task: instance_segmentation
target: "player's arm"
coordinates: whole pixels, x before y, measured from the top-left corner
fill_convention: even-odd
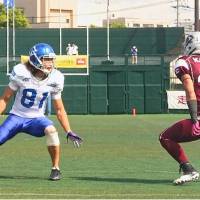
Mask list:
[[[65,131],[66,133],[67,141],[68,139],[72,141],[75,147],[79,147],[82,142],[83,141],[81,137],[79,137],[76,133],[72,132],[70,126],[67,114],[63,104],[63,102],[61,98],[58,99],[54,99],[53,102],[54,108],[56,112],[57,117],[61,125]]]
[[[7,86],[4,91],[1,97],[0,98],[0,114],[2,114],[4,110],[5,110],[8,103],[11,97],[14,95],[15,91],[13,90],[8,86]]]
[[[184,89],[186,94],[186,98],[190,114],[191,118],[194,124],[195,123],[198,121],[197,116],[197,101],[196,94],[195,94],[193,82],[190,75],[188,74],[184,74],[181,78],[181,80],[183,84]]]
[[[183,84],[184,89],[186,94],[186,97],[187,101],[194,100],[196,100],[196,95],[194,89],[193,82],[190,75],[188,74],[184,74],[181,78],[181,80]]]
[[[61,125],[65,131],[66,132],[70,132],[71,130],[67,114],[65,109],[63,103],[62,99],[54,99],[53,102],[54,107],[56,114],[57,117]]]
[[[198,119],[198,115],[197,102],[196,95],[194,89],[193,82],[189,74],[186,74],[181,77],[181,78],[186,95],[187,102],[189,110],[189,111],[193,125],[192,126],[192,134],[197,135],[199,135],[200,133],[200,128]]]
[[[190,67],[185,58],[181,56],[174,62],[175,73],[176,75],[181,81],[186,94],[186,98],[192,122],[195,123],[198,121],[197,118],[197,100],[196,95],[194,89],[194,84],[192,78],[190,74]]]

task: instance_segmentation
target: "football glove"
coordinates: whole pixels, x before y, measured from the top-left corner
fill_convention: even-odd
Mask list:
[[[70,139],[73,143],[75,148],[76,146],[77,148],[80,147],[80,146],[83,141],[84,140],[75,133],[71,131],[70,131],[66,133],[67,143]]]
[[[200,128],[199,121],[196,121],[196,122],[192,124],[192,134],[195,135],[200,135]]]

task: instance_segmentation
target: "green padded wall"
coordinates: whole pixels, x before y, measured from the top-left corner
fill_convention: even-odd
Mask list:
[[[156,71],[146,71],[145,74],[145,113],[161,113],[162,111],[162,103],[161,105],[162,99],[162,78],[162,71],[154,70]]]
[[[163,98],[166,88],[163,83],[163,80],[166,75],[165,70],[162,65],[152,66],[103,66],[93,67],[91,68],[90,76],[65,76],[65,83],[62,95],[64,104],[69,114],[118,114],[131,113],[132,108],[136,108],[137,113],[163,113],[166,109],[165,105],[166,101]],[[0,73],[0,92],[3,93],[3,89],[8,83],[8,77],[4,73]],[[12,100],[8,107],[7,112],[12,104]],[[54,111],[52,105],[52,113],[56,113]]]
[[[144,77],[144,73],[143,71],[139,71],[133,72],[135,71],[130,71],[128,74],[128,107],[129,113],[134,107],[137,111],[137,113],[144,113],[145,111],[145,86]]]
[[[106,65],[90,63],[90,76],[66,76],[63,97],[64,103],[69,113],[74,114],[104,114],[131,113],[132,108],[135,107],[138,113],[161,113],[166,111],[166,94],[165,90],[169,88],[169,66],[161,60],[160,64],[142,64],[134,66],[128,64],[128,59],[122,64]],[[184,33],[183,28],[141,28],[137,29],[131,28],[126,28],[122,29],[110,29],[110,54],[120,59],[130,53],[130,48],[134,43],[138,48],[140,56],[148,54],[147,61],[153,54],[159,54],[161,58],[165,54],[174,50],[180,48]],[[27,54],[30,47],[34,44],[40,42],[45,42],[51,44],[59,55],[59,29],[16,29],[16,55]],[[103,28],[94,28],[89,30],[90,58],[99,62],[102,57],[106,57],[107,52],[106,45],[107,40],[106,35],[107,31]],[[65,48],[68,43],[76,43],[79,47],[80,54],[86,54],[86,29],[77,28],[79,29],[62,29],[62,54],[65,54]],[[8,78],[6,75],[6,29],[1,29],[0,32],[0,91],[8,82]],[[12,54],[12,38],[10,38],[10,54]],[[14,65],[14,61],[10,61],[10,66]],[[17,62],[19,62],[19,57],[17,57]]]
[[[64,89],[62,95],[63,101],[65,104],[69,113],[78,114],[87,114],[88,112],[88,89],[87,76],[80,76],[82,77],[74,76],[66,76],[65,78],[65,82]]]
[[[126,73],[123,71],[114,71],[112,72],[108,72],[108,112],[109,114],[122,113],[126,113],[126,88],[125,90],[126,84]]]
[[[89,92],[88,98],[90,99],[89,108],[89,113],[94,114],[98,113],[99,114],[107,114],[108,110],[108,100],[107,102],[108,96],[107,77],[107,72],[100,72],[96,71],[98,72],[92,72],[88,78],[89,78],[90,81],[89,88],[88,94]]]

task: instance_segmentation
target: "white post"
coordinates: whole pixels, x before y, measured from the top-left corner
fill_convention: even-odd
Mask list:
[[[87,27],[86,35],[87,33],[87,54],[89,57],[89,27],[87,25],[86,29]]]
[[[110,28],[109,23],[110,25],[109,20],[110,22],[109,17],[109,0],[107,0],[107,60],[110,60]]]
[[[15,0],[13,0],[13,61],[15,61]]]
[[[61,1],[59,0],[59,12],[60,10],[59,15],[59,29],[60,35],[59,33],[60,37],[59,35],[60,39],[59,42],[60,40],[60,55],[62,55],[62,33],[61,20]]]
[[[6,6],[7,14],[7,76],[9,73],[9,5],[8,1]]]
[[[87,75],[89,75],[89,29],[88,24],[86,28],[87,28],[86,35],[87,33],[87,55],[88,59],[87,64]]]

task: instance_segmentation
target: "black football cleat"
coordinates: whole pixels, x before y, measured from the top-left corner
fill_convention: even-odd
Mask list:
[[[56,181],[61,179],[61,174],[60,170],[56,169],[52,169],[51,172],[50,177],[49,175],[49,180]]]

